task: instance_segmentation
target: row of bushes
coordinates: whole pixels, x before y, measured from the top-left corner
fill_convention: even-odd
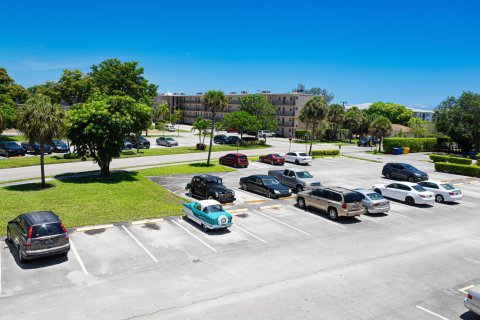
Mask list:
[[[385,138],[383,141],[383,148],[385,153],[392,153],[392,149],[398,147],[409,147],[411,153],[420,152],[428,152],[437,150],[437,142],[436,138]]]
[[[305,133],[308,131],[304,130],[295,130],[295,134],[294,135],[295,139],[305,139]],[[309,129],[308,132],[309,138],[311,133],[311,132]]]
[[[312,155],[313,157],[318,156],[335,156],[339,155],[339,150],[334,149],[332,150],[312,150]]]
[[[429,156],[432,161],[437,162],[443,162],[454,163],[459,164],[470,165],[472,164],[472,160],[468,158],[455,157],[451,156],[435,154],[430,154]]]
[[[460,164],[444,162],[435,162],[435,170],[441,172],[456,174],[475,177],[480,177],[480,166],[477,166]]]

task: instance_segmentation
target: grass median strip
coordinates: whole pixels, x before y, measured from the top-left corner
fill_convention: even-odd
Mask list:
[[[364,158],[362,157],[352,156],[342,155],[343,157],[348,158],[359,160],[371,162],[376,163],[383,163],[382,161],[371,159]]]
[[[94,225],[178,215],[182,214],[182,205],[184,201],[148,179],[147,176],[202,173],[211,172],[228,172],[234,170],[228,167],[217,165],[208,166],[200,163],[194,163],[174,166],[168,166],[128,172],[124,171],[114,173],[109,178],[101,178],[94,176],[66,179],[49,182],[47,188],[42,190],[37,183],[24,184],[0,188],[0,199],[2,199],[2,209],[0,213],[0,235],[5,235],[7,222],[19,214],[33,211],[50,210],[58,214],[68,228]]]
[[[121,158],[143,157],[152,156],[157,156],[177,154],[206,153],[206,150],[202,151],[197,150],[193,147],[161,148],[142,149],[136,154],[136,150],[122,151]],[[0,169],[23,167],[30,166],[35,166],[40,164],[40,160],[38,156],[34,156],[30,157],[17,157],[0,160]],[[45,165],[63,163],[78,162],[82,160],[77,158],[70,159],[66,159],[62,156],[53,155],[55,156],[45,156]],[[237,150],[237,146],[225,145],[212,146],[212,152],[218,152],[223,151],[232,152]],[[239,148],[239,153],[243,150],[260,149],[267,148],[271,146],[260,146],[256,145],[254,146],[247,146]],[[91,161],[89,158],[85,161]]]

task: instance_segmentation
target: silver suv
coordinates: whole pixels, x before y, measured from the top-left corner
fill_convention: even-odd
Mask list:
[[[326,212],[331,220],[336,220],[341,216],[347,216],[351,217],[355,216],[359,216],[364,213],[363,205],[362,204],[363,196],[358,192],[339,187],[324,187],[308,191],[304,191],[297,194],[297,203],[300,208],[312,207],[320,210]]]

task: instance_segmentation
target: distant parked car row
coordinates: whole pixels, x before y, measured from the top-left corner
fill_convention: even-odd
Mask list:
[[[18,143],[9,141],[0,141],[0,156],[8,157],[15,156],[23,156],[27,153],[32,153],[36,155],[40,154],[41,145],[36,142],[23,142],[19,145]],[[53,140],[51,145],[48,144],[44,144],[44,154],[52,154],[53,152],[60,153],[67,153],[70,151],[66,143],[60,140]]]

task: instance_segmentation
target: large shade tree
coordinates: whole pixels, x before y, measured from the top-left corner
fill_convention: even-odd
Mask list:
[[[409,120],[413,117],[413,111],[405,107],[405,106],[389,102],[375,102],[370,105],[368,109],[364,109],[366,113],[371,116],[383,116],[389,119],[391,123],[399,124],[403,125],[407,125]]]
[[[6,94],[0,94],[0,134],[2,133],[4,129],[11,128],[15,126],[16,124],[16,106],[13,100]]]
[[[84,103],[95,90],[92,77],[84,74],[80,71],[76,69],[72,70],[68,70],[64,69],[62,74],[57,84],[61,99],[67,104],[72,105],[78,103]]]
[[[345,107],[341,105],[337,104],[332,104],[328,106],[328,118],[327,116],[330,131],[329,134],[329,138],[330,140],[334,140],[337,138],[337,134],[339,129],[343,125],[345,118]]]
[[[9,76],[6,69],[0,67],[0,95],[6,95],[13,101],[18,104],[23,104],[27,100],[28,96],[28,92],[25,88],[20,85],[15,83],[14,79]]]
[[[344,125],[349,131],[349,136],[351,140],[352,135],[361,135],[362,133],[362,126],[364,119],[364,115],[361,110],[357,107],[353,106],[347,110],[345,114]]]
[[[315,96],[306,102],[305,106],[301,109],[300,114],[301,119],[304,119],[305,122],[310,124],[312,128],[312,133],[310,136],[310,143],[309,154],[311,155],[313,145],[314,135],[316,133],[317,129],[321,123],[327,119],[328,113],[328,106],[322,96]]]
[[[25,104],[20,106],[18,112],[18,129],[23,132],[26,137],[32,142],[38,142],[40,146],[41,183],[43,189],[45,186],[44,155],[44,148],[45,144],[51,144],[53,139],[64,135],[65,131],[65,114],[58,104],[53,104],[49,97],[40,94],[36,94],[27,100]]]
[[[225,115],[219,123],[219,129],[226,130],[230,128],[235,128],[243,139],[243,134],[247,132],[254,131],[257,129],[257,118],[249,113],[241,110],[242,111],[237,111],[231,112]]]
[[[227,108],[228,102],[227,98],[222,91],[211,90],[207,92],[203,95],[202,102],[203,106],[207,109],[207,111],[211,112],[211,128],[209,145],[207,163],[207,167],[210,163],[211,152],[212,146],[216,116],[218,112],[222,112]]]
[[[253,130],[255,131],[255,135],[258,140],[258,131],[265,130],[275,132],[277,131],[278,121],[277,123],[276,112],[275,107],[269,102],[266,96],[259,94],[249,94],[244,97],[240,98],[240,110],[248,113],[256,119]]]
[[[99,165],[102,177],[110,176],[110,164],[113,159],[119,157],[126,136],[135,131],[137,127],[135,114],[140,113],[148,107],[143,104],[136,102],[133,98],[126,96],[109,96],[97,93],[91,96],[86,103],[74,105],[67,113],[67,136],[76,147],[77,154],[84,159],[91,158]]]
[[[388,118],[380,115],[381,116],[376,116],[373,120],[370,125],[370,129],[372,133],[373,136],[380,139],[379,151],[381,151],[381,149],[383,145],[383,141],[384,137],[389,135],[392,131],[392,124]]]

